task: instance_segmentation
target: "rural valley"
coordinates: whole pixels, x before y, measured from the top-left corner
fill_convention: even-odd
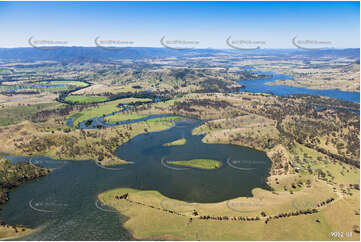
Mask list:
[[[88,47],[65,47],[51,51],[57,52],[54,59],[47,51],[11,49],[0,49],[0,153],[1,211],[0,239],[15,238],[25,240],[252,240],[331,240],[333,231],[342,231],[348,235],[337,239],[348,240],[360,240],[360,146],[359,49],[306,51],[301,50],[279,51],[258,50],[245,53],[234,50],[190,50],[182,51],[152,48],[130,48],[120,53]]]

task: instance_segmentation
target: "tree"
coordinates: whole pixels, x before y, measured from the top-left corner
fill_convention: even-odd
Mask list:
[[[353,227],[353,231],[357,233],[360,233],[360,227],[358,225],[354,225]]]

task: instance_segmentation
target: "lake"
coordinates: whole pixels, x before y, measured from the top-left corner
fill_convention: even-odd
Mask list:
[[[245,70],[259,74],[271,75],[273,77],[253,80],[244,80],[237,82],[240,84],[245,86],[245,88],[241,89],[241,92],[266,93],[270,93],[277,96],[283,96],[297,94],[306,94],[318,96],[323,96],[330,97],[353,102],[360,103],[360,92],[351,92],[341,91],[336,89],[320,90],[310,89],[302,87],[296,87],[284,85],[270,85],[264,84],[268,82],[273,82],[277,80],[290,80],[294,79],[290,76],[282,74],[278,74],[273,72],[267,72],[253,71],[247,67]]]
[[[242,196],[251,196],[251,190],[257,187],[268,189],[265,180],[268,175],[271,163],[265,153],[247,148],[233,145],[211,144],[201,143],[202,135],[192,135],[192,130],[203,122],[202,121],[186,119],[175,122],[175,126],[167,130],[145,134],[140,134],[118,148],[114,153],[122,159],[131,161],[135,164],[108,167],[102,167],[91,161],[63,161],[55,160],[45,157],[34,157],[30,160],[35,164],[41,164],[50,168],[57,168],[50,175],[21,186],[10,193],[10,200],[3,208],[2,217],[8,224],[20,224],[34,228],[40,227],[41,231],[20,239],[41,240],[123,240],[131,238],[129,234],[121,225],[124,218],[120,214],[101,210],[96,207],[97,194],[107,190],[119,187],[128,187],[145,190],[157,190],[168,197],[190,202],[218,202]],[[167,161],[195,159],[206,158],[222,161],[223,167],[213,170],[204,170],[167,164]],[[176,140],[184,137],[187,141],[184,146],[164,146],[163,144]],[[26,161],[30,158],[9,156],[12,162]]]

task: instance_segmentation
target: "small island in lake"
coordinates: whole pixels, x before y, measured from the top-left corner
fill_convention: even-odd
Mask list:
[[[183,166],[187,166],[195,168],[204,169],[210,170],[220,168],[222,165],[222,163],[218,161],[209,159],[191,159],[193,160],[181,161],[172,161],[168,162],[168,164],[179,165]]]
[[[164,144],[164,146],[173,146],[184,145],[186,143],[186,139],[182,138],[182,139],[175,140],[175,141]]]

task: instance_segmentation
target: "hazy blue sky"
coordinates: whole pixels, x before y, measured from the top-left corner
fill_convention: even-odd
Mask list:
[[[228,36],[238,40],[266,41],[265,48],[293,48],[291,41],[294,36],[306,40],[331,41],[333,46],[338,48],[359,47],[360,39],[360,7],[359,2],[182,2],[46,2],[16,2],[10,3],[0,2],[0,47],[9,47],[28,46],[27,39],[32,36],[38,40],[67,41],[69,45],[94,46],[94,38],[98,36],[105,40],[133,41],[135,46],[148,46],[161,47],[159,40],[165,35],[167,39],[200,41],[197,47],[208,48],[227,48],[225,41]]]

